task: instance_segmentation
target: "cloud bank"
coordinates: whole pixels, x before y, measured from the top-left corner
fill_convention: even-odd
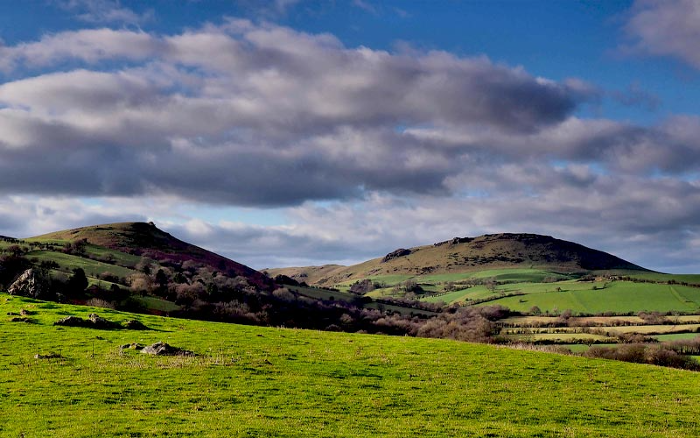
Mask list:
[[[498,64],[486,57],[461,57],[444,51],[384,51],[363,47],[347,47],[331,34],[311,34],[272,24],[230,19],[168,36],[128,29],[95,28],[49,34],[37,40],[0,48],[0,231],[21,236],[99,222],[156,219],[177,235],[259,268],[277,265],[359,261],[399,247],[488,232],[523,231],[549,234],[605,249],[649,267],[697,270],[700,242],[700,116],[676,114],[650,126],[580,115],[581,109],[602,96],[595,86],[576,78],[555,81],[531,74],[521,67]],[[210,221],[192,216],[173,218],[167,209],[177,204],[286,209],[286,225],[258,226],[234,221]],[[626,29],[653,50],[666,28],[664,19],[654,35],[635,31],[647,12],[661,6],[653,1],[639,3]],[[658,106],[654,96],[634,87],[612,98],[630,105]],[[654,245],[669,255],[662,263],[639,251]],[[673,53],[691,61],[693,48]],[[94,206],[82,198],[101,199]]]

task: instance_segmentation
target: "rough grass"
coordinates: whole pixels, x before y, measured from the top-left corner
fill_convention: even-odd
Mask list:
[[[110,272],[120,277],[127,277],[137,272],[131,269],[114,264],[110,264],[78,256],[52,251],[31,251],[25,256],[30,259],[36,259],[40,262],[43,261],[54,261],[60,265],[62,271],[69,273],[74,269],[78,268],[82,268],[88,276],[95,277],[104,272]]]
[[[0,356],[0,435],[12,437],[141,437],[174,436],[302,437],[511,436],[679,437],[700,435],[700,374],[673,369],[502,348],[449,341],[253,327],[162,318],[34,301],[0,295],[0,341],[4,347]],[[135,317],[156,330],[137,332],[124,330],[108,331],[52,326],[53,321],[68,314],[84,317],[93,310],[115,322]],[[199,353],[197,357],[147,357],[131,350],[120,351],[119,346],[131,342],[149,343],[161,340]],[[9,323],[4,314],[24,308],[35,312],[32,323]],[[59,353],[60,359],[34,359],[35,354]]]

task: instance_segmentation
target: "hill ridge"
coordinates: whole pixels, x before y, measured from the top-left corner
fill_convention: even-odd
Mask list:
[[[303,279],[311,284],[332,284],[376,276],[389,275],[419,275],[478,271],[486,269],[536,267],[566,272],[624,270],[644,271],[648,270],[611,254],[576,243],[545,235],[523,232],[486,234],[474,237],[458,237],[425,245],[408,248],[399,248],[385,255],[352,266],[324,265],[317,267],[279,268],[268,270],[274,274],[281,273],[297,279]]]

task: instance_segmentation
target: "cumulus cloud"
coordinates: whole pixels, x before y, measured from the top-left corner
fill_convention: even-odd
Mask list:
[[[498,64],[485,57],[461,57],[445,52],[388,51],[347,47],[332,35],[301,33],[286,27],[232,19],[169,36],[139,31],[104,29],[77,30],[48,35],[36,41],[0,47],[0,67],[7,78],[0,85],[0,231],[19,236],[96,223],[153,219],[176,235],[258,268],[282,265],[361,261],[400,247],[490,232],[519,231],[547,233],[603,249],[650,267],[684,266],[683,252],[697,261],[700,214],[700,116],[672,116],[651,126],[577,116],[580,106],[605,94],[579,78],[558,82],[532,75],[522,68]],[[285,206],[289,221],[285,226],[253,226],[244,223],[208,221],[188,215],[172,216],[177,204],[262,207]],[[654,98],[633,87],[618,98],[632,105],[651,105]],[[654,245],[672,255],[662,264],[640,250]],[[76,197],[100,198],[98,206]]]
[[[202,201],[246,205],[291,205],[314,199],[335,199],[362,196],[366,191],[383,190],[399,193],[446,193],[446,178],[462,170],[463,151],[442,148],[406,133],[409,127],[430,126],[451,129],[490,129],[505,135],[528,135],[563,122],[589,94],[576,82],[559,83],[532,76],[522,69],[495,64],[485,57],[461,58],[445,52],[393,53],[365,48],[347,48],[330,34],[305,34],[285,27],[230,19],[220,26],[209,25],[177,35],[159,36],[137,31],[103,29],[71,31],[47,36],[38,41],[3,48],[5,69],[42,67],[39,75],[4,82],[0,87],[0,148],[7,159],[0,163],[2,192],[120,196],[164,192]],[[45,72],[53,66],[67,62],[81,65],[70,71]],[[121,69],[104,69],[121,60],[129,63]],[[48,184],[36,185],[39,175]]]
[[[700,68],[700,3],[695,0],[637,0],[631,10],[625,29],[628,35],[633,41],[631,49],[652,55],[671,56],[678,58],[696,68]]]

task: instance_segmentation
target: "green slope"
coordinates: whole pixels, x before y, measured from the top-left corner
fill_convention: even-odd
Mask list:
[[[634,272],[650,272],[645,269],[610,254],[570,242],[543,235],[503,233],[479,236],[472,238],[455,238],[451,240],[407,249],[399,249],[384,256],[351,266],[325,265],[326,266],[269,269],[270,274],[284,274],[308,283],[327,286],[355,281],[367,278],[373,279],[391,276],[430,276],[436,274],[458,274],[473,273],[488,270],[499,270],[516,269],[522,271],[530,270],[567,273],[619,270]],[[515,275],[521,277],[520,273],[514,271]]]
[[[499,299],[485,303],[491,305],[502,305],[516,311],[527,311],[535,305],[543,311],[563,310],[568,309],[578,313],[597,313],[608,312],[623,313],[645,311],[666,311],[697,312],[700,308],[700,288],[676,285],[628,282],[624,281],[609,282],[603,289],[601,283],[595,283],[600,288],[594,291],[590,283],[556,283],[548,285],[548,289],[541,289],[544,285],[530,285],[532,292],[522,296],[508,297]],[[559,285],[563,291],[557,292],[551,289]],[[522,285],[519,289],[528,292],[528,285]],[[508,286],[518,289],[515,285]]]
[[[700,373],[600,360],[595,360],[449,341],[265,328],[181,320],[97,310],[102,315],[117,322],[134,316],[156,330],[141,332],[123,330],[113,331],[54,327],[50,323],[67,314],[86,316],[90,308],[45,303],[0,294],[0,341],[4,347],[0,355],[0,436],[51,437],[261,436],[299,437],[514,436],[680,437],[700,435]],[[197,352],[197,358],[147,357],[131,350],[120,352],[119,345],[131,342],[151,343],[160,340]],[[8,322],[7,312],[34,311],[32,324]],[[34,354],[60,353],[60,359],[34,359]]]

